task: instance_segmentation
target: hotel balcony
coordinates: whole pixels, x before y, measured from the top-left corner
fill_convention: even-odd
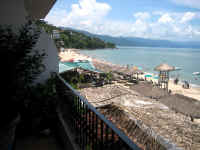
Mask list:
[[[14,149],[18,150],[37,149],[60,150],[68,149],[73,150],[89,150],[87,149],[96,150],[108,150],[112,149],[127,150],[137,150],[141,149],[121,130],[118,128],[109,120],[98,110],[88,102],[88,100],[83,97],[64,80],[61,75],[57,75],[56,81],[57,91],[59,95],[59,103],[57,109],[57,116],[54,122],[50,122],[54,125],[50,129],[52,134],[40,136],[29,136],[25,138],[18,138],[20,133],[16,134],[16,137]]]
[[[61,94],[60,104],[57,113],[58,113],[57,132],[59,139],[64,144],[65,148],[70,147],[74,149],[80,149],[82,150],[87,149],[91,149],[95,150],[100,149],[112,149],[135,150],[139,150],[140,148],[110,121],[94,107],[88,102],[88,100],[83,97],[74,89],[59,75],[58,76],[57,86],[58,90],[60,96]]]

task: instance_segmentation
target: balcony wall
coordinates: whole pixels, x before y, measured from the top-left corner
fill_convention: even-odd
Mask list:
[[[14,25],[12,26],[16,28],[15,29],[19,27],[26,22],[27,12],[25,8],[24,1],[25,0],[1,0],[0,3],[0,16],[1,20],[0,21],[0,25]],[[44,61],[46,68],[45,72],[41,74],[41,75],[36,82],[42,82],[49,78],[50,74],[50,72],[58,72],[59,68],[58,67],[58,52],[56,47],[52,39],[44,32],[42,32],[37,44],[36,45],[35,49],[39,49],[40,50],[44,49],[47,55],[46,59]]]

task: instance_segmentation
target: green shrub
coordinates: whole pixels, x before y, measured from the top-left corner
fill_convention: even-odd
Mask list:
[[[8,25],[0,26],[0,46],[1,54],[0,65],[2,72],[0,77],[1,81],[1,86],[4,88],[1,92],[1,97],[5,97],[0,101],[0,114],[1,118],[5,124],[11,120],[19,111],[22,115],[24,113],[24,109],[27,105],[27,97],[30,95],[29,90],[30,90],[34,80],[43,72],[45,68],[43,64],[43,60],[45,56],[44,50],[35,49],[35,46],[39,38],[40,34],[40,29],[33,25],[32,21],[27,21],[27,23],[19,28],[12,26]]]

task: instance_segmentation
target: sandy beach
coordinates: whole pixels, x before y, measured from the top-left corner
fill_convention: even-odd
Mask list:
[[[59,53],[60,61],[80,60],[87,60],[92,61],[95,67],[100,70],[106,72],[114,71],[123,72],[131,72],[131,70],[126,68],[126,67],[118,65],[113,64],[109,62],[104,61],[97,59],[92,58],[79,53],[79,49],[65,49],[65,51]],[[200,101],[200,88],[192,87],[188,88],[190,89],[185,89],[183,88],[181,83],[177,84],[177,85],[173,83],[173,82],[172,78],[169,82],[169,88],[172,92],[174,94],[179,94],[190,97],[196,99]],[[146,72],[142,75],[137,76],[144,79],[144,76],[151,73]],[[151,80],[156,83],[157,81],[157,79],[155,79],[151,77],[152,78],[147,78],[147,80]]]
[[[64,51],[59,53],[59,57],[61,62],[75,60],[87,60],[92,61],[92,59],[90,57],[82,55],[79,53],[78,54],[79,49],[65,49]]]

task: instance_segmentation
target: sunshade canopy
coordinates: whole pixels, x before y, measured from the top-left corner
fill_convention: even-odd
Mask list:
[[[61,73],[77,68],[81,68],[85,70],[91,71],[92,72],[101,73],[101,71],[97,70],[90,61],[86,61],[82,62],[60,62],[59,65],[59,73]]]
[[[148,74],[146,74],[145,77],[152,77],[152,75]]]
[[[155,68],[154,69],[154,70],[159,71],[171,71],[175,70],[175,67],[171,66],[168,65],[168,64],[162,63],[164,64],[161,64]]]
[[[60,62],[59,65],[59,73],[62,73],[76,68],[77,67],[72,65],[70,66],[71,65],[66,65]]]

